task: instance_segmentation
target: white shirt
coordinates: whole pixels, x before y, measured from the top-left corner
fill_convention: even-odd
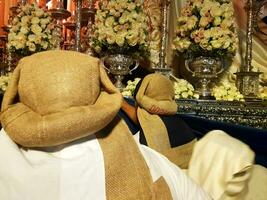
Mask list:
[[[98,141],[94,135],[82,139],[63,146],[58,146],[55,148],[37,149],[26,150],[18,147],[8,136],[2,128],[0,135],[0,199],[11,200],[40,200],[44,199],[55,200],[102,200],[106,199],[105,190],[105,173],[103,155]],[[139,148],[147,163],[151,173],[153,181],[157,180],[160,176],[164,177],[170,188],[173,198],[178,200],[183,199],[187,200],[210,199],[206,192],[197,185],[177,167],[166,158],[148,147],[138,144]]]

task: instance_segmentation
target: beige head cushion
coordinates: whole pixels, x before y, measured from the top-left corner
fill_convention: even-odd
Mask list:
[[[100,60],[77,52],[55,50],[57,51],[48,51],[32,55],[21,60],[15,70],[11,81],[4,96],[2,104],[1,121],[3,127],[8,134],[14,141],[23,146],[30,147],[52,146],[75,140],[96,132],[106,126],[115,116],[120,108],[122,99],[120,93],[113,85],[108,78],[106,73],[102,67]]]
[[[152,114],[165,114],[163,115],[175,114],[177,111],[177,105],[174,99],[174,90],[172,82],[169,79],[162,75],[158,73],[154,73],[148,75],[143,79],[140,87],[136,95],[136,100],[139,106]]]

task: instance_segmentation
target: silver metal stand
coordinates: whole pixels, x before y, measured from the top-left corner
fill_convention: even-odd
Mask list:
[[[159,60],[159,64],[157,67],[153,67],[153,69],[156,73],[160,73],[169,77],[172,72],[172,69],[167,66],[166,61],[166,49],[168,30],[167,32],[168,26],[168,18],[170,2],[169,0],[163,0],[164,3],[162,7],[162,21],[161,36],[160,47]]]
[[[74,46],[75,51],[76,51],[80,52],[81,50],[81,19],[82,21],[81,17],[82,1],[83,0],[77,0],[76,3],[76,21],[75,38],[75,48]]]
[[[245,61],[243,65],[241,65],[240,72],[235,73],[237,76],[236,85],[240,92],[244,95],[245,99],[250,100],[257,100],[258,96],[259,88],[259,76],[262,72],[253,72],[251,62],[252,64],[252,38],[253,30],[254,14],[253,10],[254,6],[253,7],[254,0],[247,0],[247,23],[246,44],[246,48]]]
[[[64,9],[63,5],[63,1],[59,1],[56,8],[52,9],[49,10],[55,22],[55,29],[53,32],[53,48],[56,49],[62,49],[61,45],[65,42],[63,40],[64,38],[63,36],[62,38],[63,20],[64,19],[66,19],[71,16],[71,14],[68,10]]]
[[[93,32],[93,28],[94,20],[96,9],[94,7],[95,0],[89,0],[88,15],[88,21],[86,35],[86,54],[92,56],[94,56],[94,52],[91,46],[91,40]]]

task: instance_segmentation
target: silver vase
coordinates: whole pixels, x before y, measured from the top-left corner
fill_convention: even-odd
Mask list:
[[[139,62],[136,60],[135,60],[130,56],[125,55],[121,54],[114,54],[112,55],[108,55],[102,58],[102,60],[104,63],[106,70],[114,76],[116,80],[115,85],[121,91],[123,90],[124,86],[125,85],[121,82],[124,78],[124,76],[129,74],[139,66]]]
[[[211,94],[211,87],[212,89],[211,81],[216,78],[217,78],[219,74],[223,72],[225,68],[223,63],[221,59],[212,57],[207,57],[201,56],[195,58],[187,59],[185,62],[185,66],[188,71],[192,73],[192,75],[196,80],[196,84],[195,89],[196,87],[196,93],[198,93],[202,99],[213,99],[212,95]]]

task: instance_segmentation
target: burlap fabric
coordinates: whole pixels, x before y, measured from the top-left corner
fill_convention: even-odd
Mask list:
[[[50,51],[49,52],[39,53],[21,60],[19,64],[15,70],[11,81],[4,96],[2,104],[1,122],[3,127],[11,138],[20,145],[28,147],[47,146],[52,146],[64,143],[78,139],[87,135],[95,133],[107,125],[115,116],[120,108],[122,99],[121,96],[109,80],[103,68],[99,67],[100,63],[98,59],[74,52]],[[100,84],[105,88],[105,91],[101,91]]]
[[[144,78],[136,95],[136,100],[138,104],[137,112],[138,120],[144,133],[148,146],[163,154],[170,160],[177,165],[182,168],[187,168],[190,160],[194,144],[197,141],[193,140],[193,141],[178,147],[171,147],[169,139],[167,130],[162,120],[158,115],[173,115],[177,113],[177,105],[174,99],[174,91],[172,82],[164,76],[156,73],[148,75]],[[179,131],[177,129],[177,134]]]
[[[161,199],[159,194],[164,194],[171,199],[170,191],[166,183],[159,180],[160,184],[153,184],[149,170],[144,160],[125,123],[115,118],[116,115],[121,106],[122,97],[118,90],[113,86],[104,70],[101,66],[100,60],[77,52],[56,50],[58,51],[48,51],[32,55],[21,60],[15,70],[11,81],[4,96],[2,104],[1,121],[3,127],[9,136],[17,143],[25,147],[42,147],[53,146],[67,143],[91,134],[97,133],[104,157],[106,184],[106,191],[107,199]]]
[[[170,189],[162,176],[157,181],[152,184],[152,180],[150,175],[149,170],[141,153],[137,151],[138,148],[129,131],[125,131],[128,129],[126,124],[118,119],[115,119],[103,130],[97,136],[101,146],[104,156],[106,179],[106,190],[108,195],[106,199],[126,200],[131,199],[135,200],[137,199],[150,200],[148,199],[157,200],[167,200],[172,199]],[[125,145],[120,145],[122,141]]]

